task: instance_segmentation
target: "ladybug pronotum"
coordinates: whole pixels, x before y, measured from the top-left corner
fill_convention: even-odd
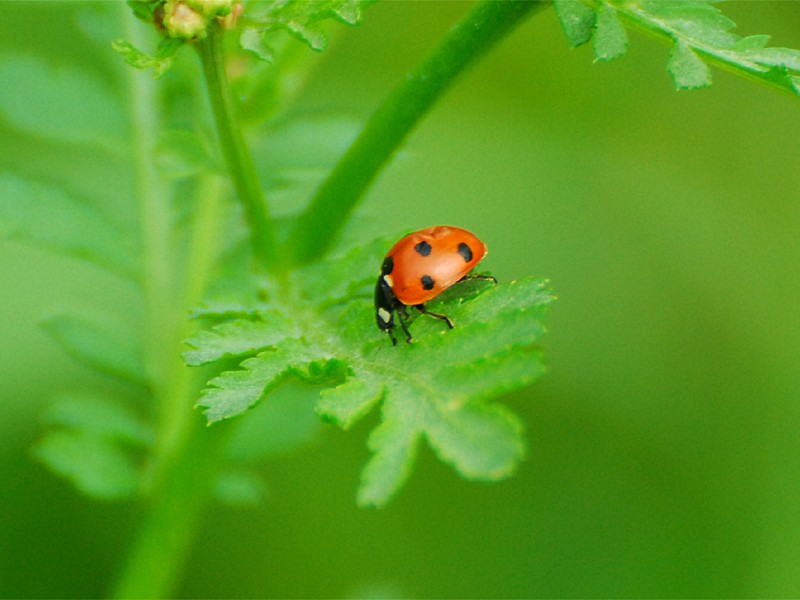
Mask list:
[[[490,279],[496,282],[495,277],[484,275],[470,275],[470,271],[483,259],[487,251],[485,244],[471,232],[461,228],[450,226],[433,226],[407,235],[397,242],[388,252],[382,264],[375,290],[375,306],[377,327],[388,334],[393,344],[397,344],[394,332],[396,315],[409,344],[413,341],[406,322],[408,315],[407,306],[413,306],[421,313],[445,322],[449,328],[454,328],[451,320],[444,314],[429,312],[423,304],[458,282],[470,278]]]

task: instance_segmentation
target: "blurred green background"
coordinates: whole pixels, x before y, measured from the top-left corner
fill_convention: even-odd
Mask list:
[[[628,58],[594,65],[590,47],[570,51],[551,9],[528,21],[459,83],[428,116],[371,191],[362,212],[375,217],[384,233],[441,223],[459,224],[477,232],[491,248],[485,263],[502,281],[530,274],[549,276],[560,299],[549,316],[548,375],[530,389],[504,399],[526,422],[530,454],[515,477],[494,486],[464,482],[424,450],[409,483],[385,510],[358,510],[353,501],[370,422],[347,434],[327,426],[310,446],[264,464],[270,498],[256,509],[212,508],[205,520],[178,593],[183,597],[800,597],[800,102],[716,69],[710,90],[677,93],[665,70],[668,48],[632,33]],[[65,358],[36,325],[53,305],[112,306],[126,291],[93,268],[8,241],[0,247],[0,591],[3,597],[102,597],[114,577],[139,516],[135,506],[86,500],[29,458],[29,447],[41,431],[40,414],[55,390],[74,388],[107,389],[111,384]],[[323,55],[300,105],[307,110],[340,110],[363,118],[471,5],[463,2],[389,1],[370,7],[361,26],[347,31]],[[30,53],[92,70],[110,60],[83,42],[73,21],[80,2],[2,2],[0,52]],[[721,4],[743,34],[772,33],[774,45],[800,48],[800,3],[759,1]],[[37,147],[9,147],[14,134],[0,122],[0,154],[36,152]]]

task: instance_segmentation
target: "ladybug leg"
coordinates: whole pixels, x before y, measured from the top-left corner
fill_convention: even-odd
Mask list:
[[[421,314],[425,314],[434,318],[444,321],[451,330],[455,327],[452,322],[446,315],[439,313],[435,313],[428,311],[424,304],[414,305]]]
[[[401,305],[401,307],[397,309],[396,314],[397,314],[397,318],[406,336],[407,343],[412,343],[413,339],[408,329],[406,322],[408,315],[405,305]]]
[[[386,332],[389,336],[394,347],[397,345],[397,340],[393,332],[393,327],[392,327],[385,330]]]

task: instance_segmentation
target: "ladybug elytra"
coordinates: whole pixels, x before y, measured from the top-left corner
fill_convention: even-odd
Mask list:
[[[397,342],[393,332],[395,314],[405,334],[407,343],[413,341],[406,322],[408,316],[407,307],[413,306],[420,312],[445,322],[449,328],[453,328],[453,323],[446,315],[427,311],[424,303],[434,298],[457,282],[470,278],[490,279],[496,282],[494,277],[486,275],[469,275],[470,271],[483,259],[487,251],[485,244],[473,234],[465,229],[451,226],[434,226],[411,233],[399,240],[388,252],[382,264],[375,290],[376,321],[379,328],[390,336],[394,346]]]

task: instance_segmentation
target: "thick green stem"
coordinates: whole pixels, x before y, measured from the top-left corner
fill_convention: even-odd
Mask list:
[[[289,251],[295,263],[309,262],[323,254],[330,246],[370,184],[421,118],[425,115],[458,75],[496,44],[531,12],[549,6],[549,2],[534,0],[481,0],[450,32],[430,56],[414,69],[373,114],[356,140],[315,194],[309,207],[296,224],[289,239]]]
[[[216,176],[206,176],[200,183],[183,280],[182,310],[176,311],[172,318],[181,320],[178,335],[169,347],[162,349],[162,360],[174,366],[166,393],[176,408],[168,421],[171,427],[168,437],[159,437],[159,450],[154,461],[149,500],[126,563],[114,590],[115,598],[161,598],[170,596],[183,569],[185,560],[212,491],[227,440],[226,425],[207,428],[198,414],[191,409],[191,404],[197,395],[197,373],[177,361],[180,341],[188,335],[188,325],[183,317],[187,308],[198,302],[204,290],[213,261],[214,249],[218,238],[220,183]]]
[[[157,438],[145,488],[146,502],[141,520],[112,593],[118,598],[151,598],[170,597],[183,569],[183,564],[214,483],[220,457],[224,455],[225,427],[209,430],[191,407],[198,394],[197,374],[182,363],[179,354],[189,329],[185,316],[189,307],[198,302],[209,277],[218,238],[220,191],[219,177],[207,176],[198,189],[187,253],[177,253],[172,241],[170,196],[152,164],[152,151],[160,128],[159,101],[151,73],[129,70],[132,162],[136,167],[136,193],[140,206],[143,255],[142,277],[147,317],[147,345],[144,350],[158,424]],[[141,28],[126,5],[122,4],[127,36],[139,45],[146,45]]]
[[[205,39],[198,43],[213,113],[216,124],[222,150],[229,172],[248,223],[254,254],[258,263],[269,268],[278,266],[281,258],[277,251],[277,239],[274,227],[256,170],[254,162],[235,117],[226,75],[222,49],[222,31],[214,24]]]
[[[179,453],[173,456],[174,461],[162,465],[160,482],[152,491],[151,502],[147,507],[127,561],[113,591],[113,598],[166,598],[174,596],[174,588],[179,582],[188,553],[211,495],[226,445],[230,428],[225,423],[211,428],[203,426],[200,415],[196,415]]]

